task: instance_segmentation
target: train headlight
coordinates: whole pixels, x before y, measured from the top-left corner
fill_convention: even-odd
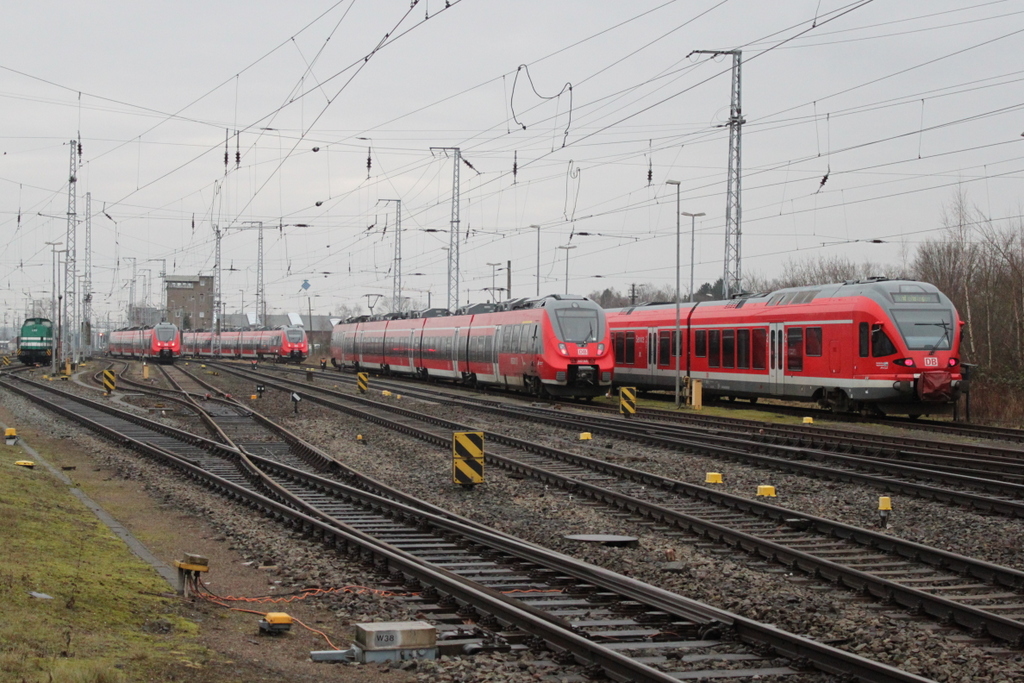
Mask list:
[[[567,347],[564,343],[560,343],[559,342],[558,347],[560,351],[563,355],[568,355]]]
[[[914,367],[914,359],[907,357],[909,358],[904,358],[896,359],[892,361],[894,365],[905,367]]]
[[[604,354],[605,350],[605,346],[603,343],[599,343],[598,346],[598,354],[600,355]]]
[[[959,359],[954,357],[952,357],[948,359],[948,365],[949,367],[953,367],[957,365],[959,363]]]

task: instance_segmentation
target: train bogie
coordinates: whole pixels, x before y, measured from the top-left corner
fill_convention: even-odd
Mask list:
[[[960,320],[951,302],[931,284],[874,278],[867,281],[790,289],[727,301],[681,304],[677,327],[675,305],[640,306],[608,312],[615,354],[615,384],[646,390],[673,390],[677,377],[701,380],[705,394],[711,397],[813,401],[841,412],[856,410],[913,415],[947,413],[960,394]]]
[[[591,397],[604,393],[611,385],[612,362],[603,310],[590,300],[580,297],[554,295],[520,302],[503,310],[485,310],[453,316],[420,317],[340,323],[334,327],[331,345],[332,364],[339,367],[521,390],[538,395],[547,394],[572,397]]]

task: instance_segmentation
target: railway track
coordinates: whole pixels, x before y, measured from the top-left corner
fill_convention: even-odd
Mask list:
[[[218,491],[309,534],[335,549],[369,559],[391,588],[405,590],[418,609],[440,622],[443,646],[469,652],[495,648],[536,648],[543,642],[562,663],[576,662],[621,681],[674,681],[691,679],[784,676],[800,672],[807,676],[811,665],[820,671],[865,681],[922,682],[928,680],[737,616],[509,537],[407,497],[381,484],[362,480],[367,491],[336,479],[360,479],[316,449],[289,436],[290,452],[267,457],[245,453],[243,448],[198,437],[41,384],[4,378],[3,385],[125,445],[154,456]],[[476,623],[472,637],[466,639],[466,620]],[[316,471],[333,473],[335,478],[320,476]]]
[[[492,432],[487,432],[487,462],[665,526],[714,540],[850,588],[934,618],[943,623],[959,625],[978,635],[987,635],[1016,647],[1024,646],[1024,604],[1019,593],[1024,586],[1024,572],[976,560],[876,532],[728,494]],[[468,431],[472,427],[400,407],[285,380],[261,380],[279,390],[300,392],[304,398],[441,446],[450,445],[451,431]],[[251,372],[230,368],[230,373],[251,378]],[[907,484],[889,482],[896,488]]]
[[[575,430],[591,432],[635,442],[688,451],[810,477],[861,484],[891,494],[902,493],[1012,517],[1024,517],[1024,450],[888,437],[875,438],[860,433],[854,435],[838,430],[804,425],[789,426],[749,421],[734,425],[726,417],[708,424],[698,416],[695,420],[653,422],[592,413],[588,408],[581,412],[551,409],[547,406],[515,404],[481,397],[457,398],[447,392],[403,382],[374,381],[374,388],[387,387],[408,396]],[[311,386],[289,379],[288,386],[303,389]],[[239,372],[238,366],[222,366],[226,372]]]
[[[719,400],[715,402],[717,406],[747,410],[761,411],[802,417],[809,416],[813,418],[855,424],[881,425],[911,430],[965,437],[1006,441],[1024,444],[1024,430],[1011,428],[923,418],[869,416],[847,413],[838,413],[815,407],[814,403],[803,406],[761,402],[732,401]],[[651,409],[651,411],[673,415],[670,411]]]

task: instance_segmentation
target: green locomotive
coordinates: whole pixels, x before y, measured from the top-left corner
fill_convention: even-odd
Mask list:
[[[22,325],[18,341],[18,360],[27,365],[47,364],[51,362],[53,350],[53,323],[47,318],[27,318]]]

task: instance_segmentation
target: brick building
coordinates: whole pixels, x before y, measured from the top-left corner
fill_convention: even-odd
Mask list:
[[[166,275],[165,279],[167,320],[177,325],[180,329],[187,330],[209,329],[213,328],[215,292],[213,290],[213,276]]]

